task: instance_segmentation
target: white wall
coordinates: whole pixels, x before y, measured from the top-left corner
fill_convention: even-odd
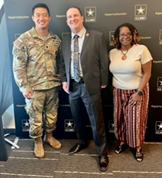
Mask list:
[[[14,108],[12,104],[5,112],[2,116],[2,120],[4,129],[15,129],[15,125],[14,112]]]
[[[13,103],[11,106],[7,108],[5,112],[3,113],[2,117],[3,127],[7,129],[15,129],[15,123],[14,112]],[[4,3],[4,0],[0,0],[0,9],[1,9]],[[0,25],[2,25],[1,23]]]
[[[0,0],[0,10],[4,2],[3,0]]]

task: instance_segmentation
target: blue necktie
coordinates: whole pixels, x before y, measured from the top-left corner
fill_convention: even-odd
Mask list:
[[[77,83],[78,82],[80,81],[79,70],[79,49],[78,40],[79,36],[77,35],[75,35],[74,38],[74,48],[73,63],[73,69],[74,79]]]

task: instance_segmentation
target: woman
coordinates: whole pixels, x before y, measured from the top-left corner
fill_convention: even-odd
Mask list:
[[[114,132],[116,137],[119,141],[119,145],[115,148],[115,153],[119,154],[128,146],[132,148],[136,148],[135,159],[140,162],[143,160],[143,155],[141,146],[144,140],[146,126],[147,120],[148,109],[149,95],[149,89],[148,82],[151,75],[152,57],[146,46],[139,44],[140,38],[137,30],[132,24],[128,23],[124,23],[117,28],[114,34],[114,44],[116,48],[111,50],[109,55],[110,57],[110,70],[113,75],[113,89],[114,119]]]

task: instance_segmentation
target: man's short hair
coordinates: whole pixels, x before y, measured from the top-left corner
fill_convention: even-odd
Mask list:
[[[50,17],[50,12],[48,6],[46,4],[42,3],[39,3],[37,4],[34,6],[33,5],[32,11],[32,15],[34,15],[34,10],[37,8],[45,8],[47,11]]]
[[[72,6],[68,8],[66,12],[70,9],[73,8],[77,9],[82,17],[83,15],[80,8],[76,6]]]

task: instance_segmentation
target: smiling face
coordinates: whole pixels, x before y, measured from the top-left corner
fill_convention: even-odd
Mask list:
[[[119,33],[119,40],[121,44],[121,47],[125,48],[129,48],[131,46],[132,38],[132,34],[128,27],[121,27]]]
[[[77,8],[71,8],[67,10],[66,15],[67,19],[66,22],[67,24],[70,28],[73,33],[78,33],[83,27],[83,16],[82,16]]]
[[[51,18],[50,17],[46,8],[38,7],[39,8],[35,8],[34,13],[32,17],[32,18],[35,23],[35,28],[37,32],[48,31],[48,26]]]

